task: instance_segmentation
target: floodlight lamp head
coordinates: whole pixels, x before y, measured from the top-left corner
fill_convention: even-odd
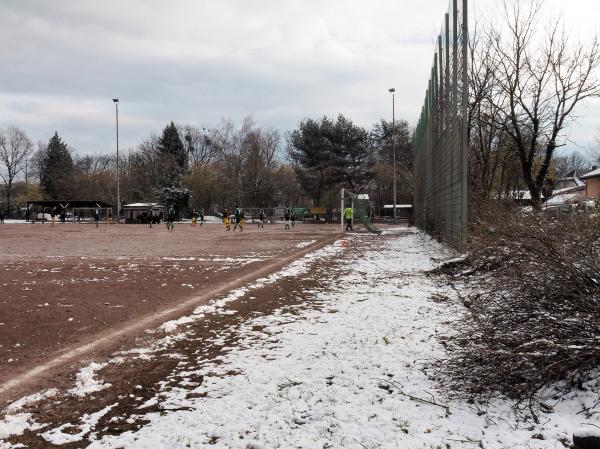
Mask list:
[[[394,93],[395,92],[395,88],[391,88],[387,90],[391,93]]]
[[[118,103],[119,101],[119,99],[117,98],[113,98],[113,100],[112,100],[114,103]]]

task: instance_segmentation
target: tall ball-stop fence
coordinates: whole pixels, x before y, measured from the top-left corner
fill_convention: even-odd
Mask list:
[[[415,176],[415,225],[458,250],[462,250],[465,244],[467,224],[467,135],[468,89],[467,65],[468,51],[467,0],[451,0],[443,28],[438,38],[429,83],[419,121],[413,136]]]

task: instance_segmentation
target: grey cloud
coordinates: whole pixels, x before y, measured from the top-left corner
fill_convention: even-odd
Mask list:
[[[56,128],[72,146],[83,152],[107,152],[114,148],[114,96],[120,96],[121,131],[123,147],[133,146],[151,132],[159,132],[169,120],[211,125],[224,116],[239,120],[250,113],[262,124],[290,130],[304,117],[343,113],[365,126],[392,112],[387,87],[397,87],[398,115],[415,121],[420,111],[431,63],[434,39],[447,5],[447,0],[426,0],[419,2],[398,2],[387,0],[282,1],[278,0],[169,1],[67,0],[40,1],[4,0],[0,6],[0,26],[3,30],[3,44],[0,48],[3,69],[0,73],[0,126],[21,125],[33,138],[46,140]]]

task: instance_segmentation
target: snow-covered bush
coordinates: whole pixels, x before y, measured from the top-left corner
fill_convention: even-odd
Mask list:
[[[449,359],[440,364],[454,386],[463,391],[478,394],[502,393],[518,399],[537,400],[542,387],[559,383],[565,388],[577,387],[600,369],[600,217],[576,214],[553,220],[541,214],[525,216],[505,210],[501,213],[481,213],[473,223],[469,266],[453,271],[468,279],[470,287],[464,298],[466,310],[458,325],[456,334],[448,337],[445,343],[449,351]]]

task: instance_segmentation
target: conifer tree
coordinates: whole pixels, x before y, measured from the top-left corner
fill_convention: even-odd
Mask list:
[[[177,128],[172,121],[163,131],[163,133],[159,141],[158,147],[161,154],[167,158],[172,160],[175,173],[172,174],[175,178],[179,180],[187,165],[188,156],[183,143],[179,135]]]
[[[310,118],[300,123],[299,128],[291,133],[289,139],[289,154],[299,181],[306,193],[319,203],[330,190],[342,187],[356,189],[363,188],[370,178],[370,169],[372,162],[370,155],[370,141],[368,132],[340,114],[335,122],[325,116],[318,122]]]
[[[62,141],[57,132],[55,132],[54,136],[50,139],[44,155],[40,169],[40,182],[46,198],[55,200],[67,198],[73,194],[72,182],[75,169],[73,160],[66,144]]]

